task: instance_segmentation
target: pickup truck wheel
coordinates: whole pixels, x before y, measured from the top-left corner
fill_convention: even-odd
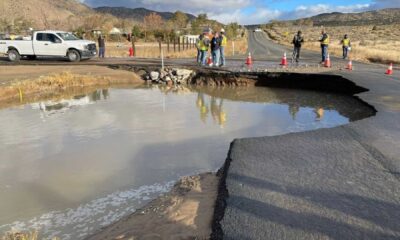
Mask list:
[[[12,49],[8,51],[8,57],[9,61],[13,62],[17,62],[20,61],[21,57],[18,51],[14,49]]]
[[[67,54],[67,56],[70,62],[79,62],[81,59],[80,53],[76,50],[69,50]]]

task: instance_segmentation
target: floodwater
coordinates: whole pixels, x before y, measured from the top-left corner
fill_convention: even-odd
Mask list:
[[[10,230],[28,230],[37,229],[44,238],[57,237],[76,240],[81,239],[103,226],[107,225],[143,206],[146,202],[168,191],[179,177],[209,171],[215,171],[223,165],[231,141],[236,138],[277,135],[321,128],[333,127],[366,117],[371,114],[371,110],[353,97],[303,91],[262,88],[194,88],[142,87],[140,88],[101,89],[89,94],[58,101],[49,101],[0,110],[0,234]]]

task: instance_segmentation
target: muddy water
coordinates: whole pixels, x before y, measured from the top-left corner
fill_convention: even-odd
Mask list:
[[[262,88],[216,89],[209,88],[187,89],[141,87],[134,89],[106,89],[56,102],[51,101],[25,105],[20,107],[0,110],[0,233],[11,230],[27,230],[37,229],[46,238],[57,236],[63,239],[81,239],[97,229],[114,221],[142,206],[151,199],[167,191],[179,177],[207,171],[214,171],[223,165],[230,142],[236,138],[273,135],[338,126],[367,116],[371,110],[353,98],[312,92]]]

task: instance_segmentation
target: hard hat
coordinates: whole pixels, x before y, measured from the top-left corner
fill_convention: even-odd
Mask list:
[[[222,28],[220,32],[224,33],[226,31]]]

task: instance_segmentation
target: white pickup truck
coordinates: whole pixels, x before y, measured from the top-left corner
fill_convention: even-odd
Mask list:
[[[97,51],[95,42],[80,39],[71,33],[60,31],[35,31],[30,38],[22,38],[14,40],[0,40],[0,54],[6,55],[10,61],[15,62],[19,61],[23,57],[33,60],[38,56],[61,57],[67,57],[70,62],[77,62],[83,59],[89,59],[97,55]]]

